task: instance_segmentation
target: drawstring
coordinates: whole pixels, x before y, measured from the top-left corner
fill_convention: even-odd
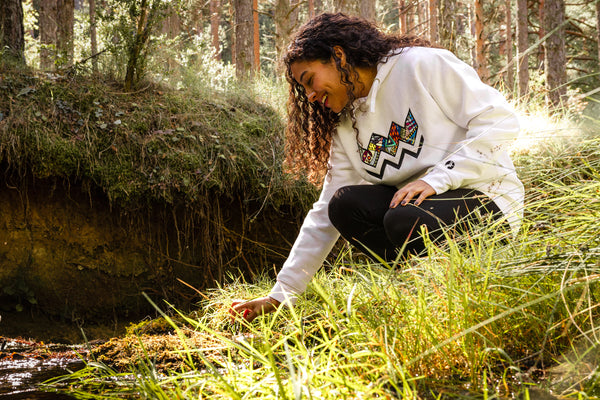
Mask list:
[[[371,113],[375,113],[375,104],[377,93],[379,89],[380,81],[378,78],[375,78],[373,82],[371,90],[370,107],[369,109]]]

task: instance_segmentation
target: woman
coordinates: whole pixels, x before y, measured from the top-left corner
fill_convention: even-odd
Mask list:
[[[241,313],[248,322],[261,313],[274,311],[281,303],[293,304],[321,265],[340,235],[375,258],[393,261],[399,253],[419,253],[425,248],[421,233],[426,231],[434,241],[443,238],[445,226],[468,230],[475,215],[505,216],[513,231],[518,230],[523,199],[523,187],[506,150],[519,132],[518,120],[502,95],[481,81],[474,70],[446,50],[432,48],[421,39],[387,35],[365,20],[340,14],[322,14],[301,27],[289,47],[284,59],[290,84],[289,119],[287,130],[287,162],[298,172],[307,171],[312,181],[326,173],[320,197],[306,218],[289,256],[278,275],[277,282],[269,296],[234,304],[233,313]]]

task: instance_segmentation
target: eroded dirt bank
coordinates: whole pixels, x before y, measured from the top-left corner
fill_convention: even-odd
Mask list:
[[[252,223],[248,222],[260,207],[259,202],[217,198],[208,200],[201,209],[180,205],[151,205],[142,209],[126,211],[110,207],[101,193],[95,193],[93,188],[84,188],[52,180],[19,179],[17,184],[5,176],[0,179],[0,311],[12,311],[23,308],[72,321],[86,320],[109,321],[142,315],[150,309],[148,302],[141,296],[142,291],[158,300],[167,299],[181,305],[199,298],[186,284],[201,290],[213,287],[225,280],[228,272],[249,277],[262,271],[271,271],[287,252],[298,225],[302,210],[293,213],[283,210],[262,210]]]

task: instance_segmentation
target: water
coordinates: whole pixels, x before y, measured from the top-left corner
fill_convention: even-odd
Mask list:
[[[58,347],[44,346],[23,341],[0,339],[0,345],[2,349],[0,353],[0,399],[47,400],[71,400],[75,398],[66,394],[41,391],[38,385],[51,378],[66,374],[70,371],[74,371],[83,367],[84,363],[79,359],[74,357],[74,348],[65,346]]]

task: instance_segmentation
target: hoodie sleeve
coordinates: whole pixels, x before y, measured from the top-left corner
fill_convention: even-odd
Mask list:
[[[328,216],[328,203],[339,187],[360,183],[361,179],[353,168],[336,135],[334,135],[330,159],[330,168],[326,176],[320,196],[307,215],[303,223],[298,236],[287,259],[277,277],[277,282],[269,295],[280,302],[294,305],[297,296],[305,291],[309,282],[324,261],[339,237],[339,233],[331,223]]]
[[[446,116],[456,124],[466,130],[465,139],[456,143],[446,158],[431,168],[422,179],[432,186],[438,194],[454,189],[468,186],[471,182],[480,181],[482,177],[490,177],[489,181],[501,180],[504,175],[515,173],[511,162],[497,162],[508,157],[506,150],[517,136],[519,131],[519,123],[516,115],[502,94],[490,86],[481,81],[475,70],[448,51],[440,51],[417,64],[418,73],[427,90]]]

